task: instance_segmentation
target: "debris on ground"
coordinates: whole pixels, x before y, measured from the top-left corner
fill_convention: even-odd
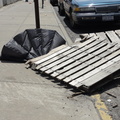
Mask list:
[[[33,70],[39,71],[54,78],[59,81],[68,84],[68,85],[81,91],[81,90],[89,93],[94,91],[112,80],[117,72],[120,70],[120,45],[116,42],[109,42],[105,39],[102,39],[97,36],[94,35],[94,32],[93,34],[86,36],[82,36],[82,37],[85,41],[82,43],[78,43],[78,42],[70,46],[67,46],[56,48],[55,52],[46,54],[45,56],[40,57],[36,60],[30,60],[30,61],[26,63],[30,65]]]

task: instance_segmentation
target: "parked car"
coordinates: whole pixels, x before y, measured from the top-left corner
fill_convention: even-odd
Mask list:
[[[50,2],[53,6],[58,4],[58,0],[50,0]]]
[[[60,15],[64,15],[65,13],[63,2],[63,0],[58,0],[58,10]]]
[[[120,0],[63,0],[62,3],[63,1],[63,5],[65,12],[65,16],[70,19],[70,23],[72,28],[76,27],[76,25],[86,21],[88,22],[89,21],[100,21],[104,22],[109,21],[119,21],[120,19]]]

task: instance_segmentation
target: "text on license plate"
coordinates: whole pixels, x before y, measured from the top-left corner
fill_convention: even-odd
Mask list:
[[[114,16],[103,16],[102,19],[104,21],[113,21],[114,20]]]

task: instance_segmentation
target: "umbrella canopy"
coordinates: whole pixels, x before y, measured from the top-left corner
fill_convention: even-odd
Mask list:
[[[65,40],[63,39],[61,35],[57,34],[59,33],[53,30],[41,29],[28,29],[23,32],[17,35],[5,45],[3,47],[1,54],[1,59],[4,60],[8,60],[24,62],[30,59],[46,54],[51,50],[61,45],[65,44]]]

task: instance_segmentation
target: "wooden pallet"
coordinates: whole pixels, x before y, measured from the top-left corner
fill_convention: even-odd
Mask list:
[[[104,33],[98,33],[97,36],[95,35],[84,42],[82,43],[76,44],[69,46],[60,47],[55,49],[55,50],[44,56],[38,57],[40,58],[36,60],[32,60],[26,64],[31,64],[31,68],[45,73],[55,78],[68,84],[69,85],[81,90],[81,89],[86,91],[89,92],[96,89],[96,85],[100,87],[102,85],[111,80],[112,79],[109,79],[103,80],[120,69],[120,51],[119,38],[114,31],[109,31],[105,33],[109,38],[103,37],[98,38],[98,34],[101,35]],[[110,40],[111,37],[111,41],[108,42],[108,38]],[[115,39],[115,42],[112,40]]]

